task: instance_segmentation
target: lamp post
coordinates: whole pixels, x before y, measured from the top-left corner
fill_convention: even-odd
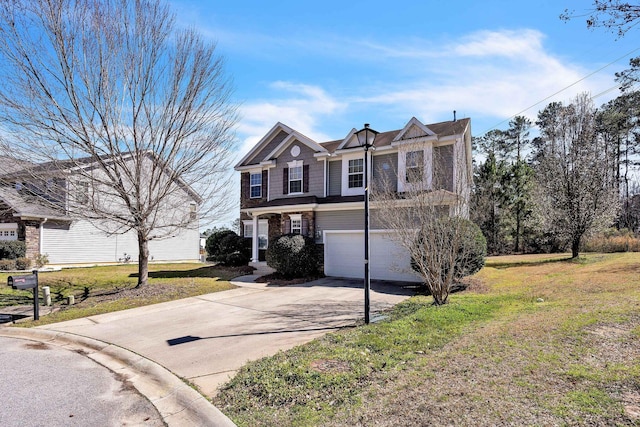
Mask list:
[[[369,324],[370,320],[370,272],[369,257],[370,253],[369,248],[369,197],[368,174],[368,150],[373,147],[375,138],[378,132],[369,128],[368,122],[364,128],[356,132],[359,145],[364,148],[364,175],[363,179],[364,191],[364,264],[364,316],[365,324]]]

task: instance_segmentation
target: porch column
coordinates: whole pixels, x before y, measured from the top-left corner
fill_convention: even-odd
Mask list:
[[[256,263],[259,262],[259,253],[258,246],[259,248],[258,236],[259,226],[258,215],[253,215],[252,240],[252,262]]]

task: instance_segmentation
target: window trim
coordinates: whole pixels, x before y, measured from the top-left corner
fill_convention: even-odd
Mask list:
[[[302,215],[300,214],[291,214],[293,215],[289,215],[290,225],[290,233],[293,234],[302,234]],[[296,230],[297,228],[297,232],[294,231],[294,222],[298,224],[295,227]]]
[[[302,160],[297,160],[288,163],[288,194],[296,195],[304,193],[304,164]],[[292,191],[292,183],[299,182],[300,187],[299,191]],[[293,170],[299,170],[299,178],[293,179],[292,180]]]
[[[418,184],[424,182],[425,174],[425,158],[424,149],[409,151],[405,152],[405,183],[411,185]],[[418,164],[411,166],[409,164],[409,157],[420,152],[422,159],[422,165]],[[419,173],[410,173],[414,168]],[[410,177],[417,177],[414,179],[410,181]]]
[[[262,198],[262,171],[258,171],[260,172],[250,172],[249,175],[249,195],[251,199],[255,199]],[[258,183],[254,183],[252,179],[252,178],[256,176],[260,178]],[[257,187],[258,189],[258,194],[254,195],[253,189]]]
[[[364,157],[362,158],[355,158],[347,160],[347,188],[351,190],[356,189],[364,188]],[[360,162],[360,172],[351,172],[351,162]],[[356,177],[358,176],[360,177],[359,182],[360,180],[361,185],[357,186],[351,186],[351,177]]]
[[[341,196],[347,196],[360,195],[364,194],[364,164],[363,165],[363,187],[352,187],[350,189],[348,185],[349,181],[348,177],[349,175],[349,160],[362,159],[364,163],[364,156],[365,154],[364,150],[358,150],[354,152],[342,155],[341,182]],[[370,181],[372,174],[372,167],[368,167],[368,178]],[[373,157],[369,151],[369,166],[371,166]]]

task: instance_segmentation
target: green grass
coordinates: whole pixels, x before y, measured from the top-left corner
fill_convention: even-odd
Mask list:
[[[53,305],[61,310],[40,318],[39,322],[23,322],[21,326],[30,326],[51,323],[131,308],[234,288],[228,281],[234,277],[248,273],[241,268],[230,269],[193,263],[181,263],[179,264],[150,264],[149,269],[149,278],[147,286],[135,289],[137,282],[137,265],[131,264],[123,265],[65,269],[54,272],[44,272],[39,274],[39,286],[50,286]],[[0,307],[32,304],[32,291],[14,291],[6,285],[7,277],[13,274],[1,273],[0,280],[6,286],[0,286]],[[77,304],[71,307],[65,304],[68,295],[74,295]]]
[[[640,254],[590,254],[577,261],[561,256],[521,256],[492,258],[475,278],[484,284],[482,293],[465,292],[452,295],[447,306],[435,307],[428,297],[413,297],[390,310],[388,321],[345,329],[285,352],[247,364],[213,399],[214,403],[239,426],[394,425],[623,425],[640,425],[640,420],[625,410],[627,396],[634,396],[640,386],[640,347],[637,340],[640,325]]]

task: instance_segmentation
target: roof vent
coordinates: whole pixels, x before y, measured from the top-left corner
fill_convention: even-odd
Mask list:
[[[453,110],[453,120],[455,123],[456,119],[456,110]]]

